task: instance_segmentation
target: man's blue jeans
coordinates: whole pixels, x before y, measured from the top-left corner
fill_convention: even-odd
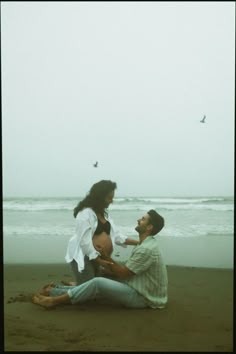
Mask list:
[[[145,308],[149,307],[145,301],[143,296],[139,294],[136,290],[126,284],[122,282],[109,279],[102,277],[96,277],[80,285],[74,286],[70,286],[56,285],[50,292],[50,296],[57,296],[68,293],[72,304],[83,303],[89,300],[97,300],[101,303],[106,304],[120,305],[131,308]]]

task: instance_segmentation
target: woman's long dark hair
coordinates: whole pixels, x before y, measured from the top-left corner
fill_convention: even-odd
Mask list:
[[[107,214],[105,210],[105,199],[108,194],[115,190],[117,186],[116,183],[109,180],[101,180],[93,185],[90,190],[87,196],[81,201],[78,204],[74,209],[73,215],[76,217],[79,211],[83,210],[84,208],[89,207],[93,209],[95,213],[100,213],[103,217]]]

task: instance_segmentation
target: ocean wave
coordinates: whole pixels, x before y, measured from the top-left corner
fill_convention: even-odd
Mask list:
[[[151,203],[172,204],[184,204],[205,203],[212,203],[219,202],[224,203],[233,202],[233,197],[189,197],[185,198],[181,197],[177,197],[173,198],[169,197],[127,197],[123,198],[115,198],[114,201],[119,204],[128,203]]]
[[[10,211],[29,212],[47,212],[54,211],[52,212],[68,211],[73,212],[73,208],[64,206],[59,207],[53,206],[46,206],[46,207],[38,205],[39,206],[35,205],[36,206],[15,206],[9,207],[7,206],[2,208],[6,211]]]
[[[148,209],[169,210],[184,210],[188,209],[197,210],[203,209],[225,211],[233,211],[234,207],[233,198],[227,198],[223,197],[215,198],[164,198],[139,197],[135,198],[115,198],[113,204],[109,205],[109,210],[120,211],[143,211]],[[40,212],[43,211],[68,211],[73,212],[73,210],[78,201],[74,199],[64,198],[66,199],[34,199],[30,198],[28,199],[7,199],[3,200],[3,210],[8,211]]]
[[[23,236],[27,237],[48,236],[66,236],[70,237],[74,235],[74,229],[75,228],[71,227],[66,228],[49,226],[45,227],[39,226],[4,226],[3,229],[3,235],[6,236]]]
[[[221,203],[232,203],[234,202],[234,198],[232,197],[221,197],[217,198],[212,198],[204,200],[203,199],[203,203],[216,203],[214,202]]]
[[[153,204],[149,203],[151,204],[144,204],[136,205],[138,204],[126,205],[112,205],[108,208],[113,211],[147,211],[147,208],[161,211],[162,210],[166,211],[197,210],[202,210],[223,211],[234,211],[234,205],[230,204],[187,204]]]
[[[147,211],[147,208],[156,210],[160,211],[163,210],[167,211],[186,210],[207,210],[227,212],[234,212],[234,206],[228,205],[170,205],[158,205],[148,204],[150,205],[144,204],[146,205],[132,205],[128,206],[128,205],[117,206],[111,205],[108,210],[121,212],[124,211]],[[34,205],[36,206],[16,206],[6,207],[2,208],[6,211],[25,212],[61,212],[63,211],[72,213],[74,208],[63,206],[59,207],[51,206],[43,207],[45,206],[40,206]]]
[[[31,212],[38,211],[65,211],[67,210],[72,212],[75,206],[74,204],[72,205],[67,203],[59,202],[54,202],[50,201],[46,202],[37,201],[33,202],[10,202],[4,201],[3,204],[3,208],[4,210],[13,211],[23,211],[27,212],[27,211]]]
[[[208,236],[212,235],[225,237],[226,236],[233,236],[233,224],[218,225],[212,224],[200,224],[195,224],[183,225],[173,224],[164,228],[157,236],[164,237],[188,237]],[[3,230],[3,237],[28,237],[32,238],[57,237],[65,237],[68,239],[74,235],[74,226],[49,226],[51,225],[44,226],[40,225],[36,226],[28,225],[4,225]],[[135,225],[131,226],[129,225],[127,226],[119,225],[119,229],[122,234],[129,237],[133,237],[137,238],[138,234],[135,230]]]

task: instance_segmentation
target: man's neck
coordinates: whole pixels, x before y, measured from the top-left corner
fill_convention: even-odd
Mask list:
[[[139,234],[140,245],[149,235],[150,237],[150,234],[145,233],[143,234]]]

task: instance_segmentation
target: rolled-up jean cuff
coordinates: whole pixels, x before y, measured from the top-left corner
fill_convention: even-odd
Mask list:
[[[73,304],[73,298],[72,300],[73,296],[71,292],[71,289],[69,289],[67,293],[70,298],[70,299]]]

